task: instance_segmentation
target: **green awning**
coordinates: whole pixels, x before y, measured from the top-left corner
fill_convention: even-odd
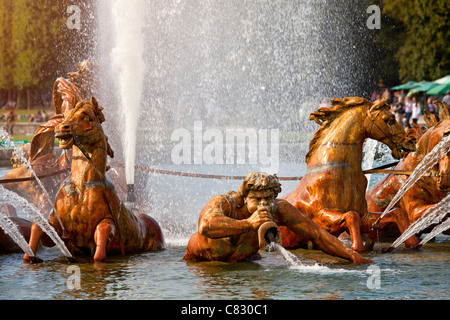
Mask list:
[[[450,83],[446,83],[448,84],[440,84],[427,91],[427,95],[444,95],[449,89],[450,91]]]
[[[439,84],[433,82],[429,82],[425,81],[421,85],[410,90],[409,94],[413,94],[419,92],[426,92],[439,85]]]
[[[450,75],[448,75],[444,77],[436,80],[435,79],[434,83],[441,84],[449,84],[450,82]]]
[[[406,89],[404,90],[412,89],[416,87],[420,86],[420,83],[415,81],[409,81],[405,83],[397,86],[392,87],[391,90],[399,90]]]

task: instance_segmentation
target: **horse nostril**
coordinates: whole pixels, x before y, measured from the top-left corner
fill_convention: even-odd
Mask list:
[[[70,125],[68,124],[61,124],[59,127],[60,131],[69,131],[70,129]]]

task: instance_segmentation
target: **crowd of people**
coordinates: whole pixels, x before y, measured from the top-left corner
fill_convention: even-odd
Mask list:
[[[371,98],[372,101],[382,98],[387,98],[387,103],[392,106],[391,110],[395,115],[397,121],[406,129],[412,128],[412,123],[418,124],[421,115],[423,115],[423,111],[426,110],[433,114],[439,119],[439,111],[433,102],[437,98],[432,96],[428,96],[427,100],[422,99],[422,105],[420,102],[418,96],[413,95],[411,97],[405,94],[405,90],[391,92],[389,89],[385,89],[382,94],[374,93]],[[449,90],[441,101],[450,105],[450,90]]]

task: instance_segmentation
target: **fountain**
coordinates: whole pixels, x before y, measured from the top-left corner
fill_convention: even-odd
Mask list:
[[[178,141],[171,140],[172,133],[179,129],[194,132],[196,123],[200,122],[205,132],[219,132],[224,138],[227,130],[280,130],[280,136],[300,136],[293,146],[282,142],[279,150],[284,166],[279,173],[300,176],[304,167],[304,157],[315,124],[307,120],[309,113],[315,109],[325,97],[349,95],[367,96],[367,84],[374,82],[365,67],[373,52],[369,46],[372,35],[366,27],[364,13],[367,7],[364,3],[351,8],[341,4],[331,6],[324,1],[280,2],[249,2],[216,0],[198,1],[134,1],[133,3],[101,0],[98,4],[98,48],[103,92],[97,97],[101,104],[109,107],[105,130],[116,149],[122,149],[114,163],[125,165],[130,198],[133,189],[135,200],[149,209],[162,224],[169,239],[181,238],[184,243],[195,228],[198,213],[206,200],[221,189],[236,189],[233,181],[199,181],[202,179],[173,177],[161,174],[133,171],[135,166],[176,171],[245,176],[249,171],[260,171],[261,163],[251,164],[247,157],[242,165],[236,160],[221,165],[196,164],[195,157],[200,151],[204,154],[214,141],[203,135],[203,149],[198,150],[193,146],[189,165],[173,163],[170,152]],[[190,197],[192,184],[197,184],[198,193]],[[293,171],[287,169],[290,163],[299,163]],[[167,194],[171,195],[170,200],[162,201],[156,199],[167,198]],[[355,63],[343,64],[339,61],[351,61]],[[334,40],[338,30],[339,41]]]
[[[316,125],[307,117],[324,99],[352,96],[368,97],[373,88],[377,59],[370,59],[371,55],[380,55],[380,47],[371,45],[371,38],[375,33],[366,27],[368,0],[350,4],[346,2],[319,0],[279,1],[199,0],[136,1],[100,0],[94,5],[81,5],[82,29],[87,15],[99,25],[86,42],[78,41],[83,37],[79,32],[71,46],[80,45],[84,52],[71,52],[73,62],[96,57],[100,65],[98,92],[94,95],[105,109],[105,130],[117,155],[108,163],[118,172],[124,168],[129,202],[138,205],[160,222],[170,246],[164,253],[117,257],[101,267],[80,262],[81,288],[66,290],[67,275],[56,262],[37,267],[22,266],[13,255],[1,255],[0,298],[15,299],[122,299],[133,298],[156,299],[236,299],[296,299],[300,297],[336,299],[436,297],[436,291],[448,297],[447,291],[438,284],[421,290],[409,281],[411,275],[429,281],[434,277],[427,272],[436,266],[434,279],[441,279],[447,265],[429,257],[433,254],[439,255],[443,251],[427,252],[426,259],[416,259],[422,253],[414,251],[414,263],[404,254],[398,254],[394,259],[373,255],[374,262],[383,264],[383,289],[369,291],[357,281],[348,281],[348,277],[330,276],[324,285],[315,275],[303,276],[303,272],[322,274],[357,272],[364,276],[366,272],[359,267],[345,265],[342,270],[308,263],[275,243],[270,244],[288,262],[289,268],[269,266],[271,258],[254,263],[230,264],[192,264],[179,261],[188,238],[197,227],[198,215],[205,202],[214,195],[238,188],[240,181],[163,174],[162,171],[229,176],[244,176],[251,171],[258,171],[264,163],[251,164],[247,157],[242,165],[235,159],[228,164],[196,164],[191,157],[190,164],[175,164],[170,157],[172,149],[179,141],[172,141],[172,133],[179,129],[194,132],[196,122],[203,126],[203,152],[215,142],[207,137],[225,135],[228,130],[279,130],[279,135],[274,135],[280,156],[279,176],[301,176],[306,172],[303,158]],[[282,184],[285,195],[297,185],[296,180]],[[25,213],[33,211],[22,203]],[[138,169],[164,169],[159,172]],[[248,152],[250,145],[244,144],[244,151]],[[192,144],[192,157],[196,154]]]
[[[112,68],[117,75],[119,94],[119,105],[121,105],[125,124],[124,133],[122,142],[125,161],[125,168],[127,187],[127,201],[134,202],[134,169],[136,150],[136,132],[138,125],[138,120],[143,91],[144,75],[145,69],[144,60],[144,51],[143,28],[145,24],[145,0],[114,0],[112,3],[113,29],[116,44],[111,53],[112,61]]]

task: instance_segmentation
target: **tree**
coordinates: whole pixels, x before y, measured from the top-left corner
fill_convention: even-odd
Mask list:
[[[26,89],[27,97],[27,104],[30,108],[31,98],[31,89],[38,90],[46,89],[50,91],[51,85],[47,76],[49,71],[44,67],[48,65],[48,61],[56,62],[58,31],[58,25],[62,24],[62,20],[58,18],[59,7],[56,0],[42,0],[38,2],[31,0],[14,0],[14,7],[12,13],[12,51],[14,56],[13,77],[14,86],[19,90],[18,99],[18,105],[20,108],[21,94]]]
[[[14,59],[11,48],[12,40],[12,23],[11,14],[13,7],[13,0],[4,0],[0,2],[0,90],[8,90],[8,94],[7,98],[8,100],[12,99],[13,79],[13,73]],[[0,102],[4,102],[3,93],[0,97]]]
[[[396,56],[399,63],[399,75],[402,82],[410,80],[416,81],[427,80],[434,80],[450,73],[450,51],[448,41],[450,38],[450,29],[447,24],[450,19],[450,2],[447,0],[384,0],[384,14],[398,20],[403,24],[404,30],[399,30],[401,38]]]

